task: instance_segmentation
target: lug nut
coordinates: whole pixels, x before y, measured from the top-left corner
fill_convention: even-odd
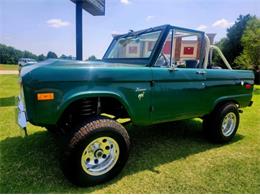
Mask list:
[[[108,150],[111,148],[108,146],[106,146],[105,149]]]
[[[90,158],[87,158],[86,161],[88,164],[90,162]]]
[[[98,159],[95,159],[94,162],[96,164],[98,164]]]
[[[107,140],[108,139],[103,139],[104,144]]]
[[[106,158],[106,155],[104,154],[103,153],[102,158]]]

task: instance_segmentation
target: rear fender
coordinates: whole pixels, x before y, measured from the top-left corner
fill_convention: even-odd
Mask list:
[[[239,94],[241,95],[237,95],[227,96],[221,97],[217,99],[216,100],[214,103],[212,109],[211,107],[211,112],[220,104],[226,102],[232,102],[236,104],[238,104],[239,107],[245,107],[249,105],[250,101],[252,98],[252,94]]]

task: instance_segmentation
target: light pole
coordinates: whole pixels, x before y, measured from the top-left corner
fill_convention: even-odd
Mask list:
[[[83,46],[82,48],[83,43],[82,26],[82,1],[77,1],[76,4],[76,60],[82,60],[83,50]]]
[[[82,60],[83,58],[83,28],[82,11],[83,9],[88,12],[92,15],[95,16],[101,16],[105,15],[105,0],[71,0],[72,2],[76,4],[76,59],[78,60]]]

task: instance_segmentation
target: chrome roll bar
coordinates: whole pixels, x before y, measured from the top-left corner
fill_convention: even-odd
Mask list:
[[[220,47],[218,47],[214,45],[210,45],[210,41],[207,35],[205,33],[205,54],[203,66],[204,69],[207,69],[209,58],[210,53],[214,51],[212,50],[216,50],[219,55],[228,69],[232,70],[232,68],[222,52],[219,48]]]

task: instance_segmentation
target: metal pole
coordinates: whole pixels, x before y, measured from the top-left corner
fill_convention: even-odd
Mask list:
[[[78,60],[82,60],[82,40],[83,42],[82,33],[82,1],[76,1],[76,59]]]

